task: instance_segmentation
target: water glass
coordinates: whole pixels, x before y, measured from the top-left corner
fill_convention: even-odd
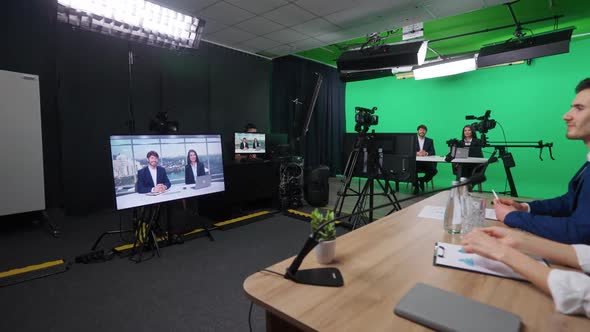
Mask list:
[[[461,234],[466,234],[474,228],[483,227],[485,223],[486,199],[472,196],[468,194],[465,199],[462,211],[462,215],[463,223],[461,230]]]

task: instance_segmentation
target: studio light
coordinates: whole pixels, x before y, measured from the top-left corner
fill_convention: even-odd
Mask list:
[[[58,0],[58,20],[75,26],[84,29],[121,37],[167,48],[198,48],[205,22],[195,17],[181,13],[148,1],[140,0]]]
[[[569,46],[574,26],[545,33],[515,39],[481,48],[477,62],[478,68],[493,66],[541,57],[565,53],[569,52]]]
[[[413,70],[413,75],[416,80],[426,79],[453,75],[476,70],[476,57],[473,56],[469,57],[464,57],[439,61],[431,63],[418,67]]]
[[[399,43],[374,46],[346,52],[341,55],[337,61],[337,67],[340,72],[345,72],[363,70],[376,70],[391,69],[396,67],[420,65],[424,62],[427,50],[427,41],[420,40],[404,42]]]

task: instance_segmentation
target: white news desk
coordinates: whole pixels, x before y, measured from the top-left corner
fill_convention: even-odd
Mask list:
[[[488,158],[482,158],[471,157],[467,158],[455,158],[449,162],[452,163],[458,163],[456,164],[469,163],[482,164],[488,162]],[[448,163],[450,163],[446,161],[444,156],[417,156],[415,161],[425,162]]]
[[[178,184],[173,184],[167,192],[157,195],[152,195],[136,193],[124,195],[116,197],[117,203],[117,208],[120,210],[140,206],[153,204],[186,198],[217,192],[224,191],[225,187],[224,182],[211,182],[211,186],[199,189],[192,189],[194,185]]]

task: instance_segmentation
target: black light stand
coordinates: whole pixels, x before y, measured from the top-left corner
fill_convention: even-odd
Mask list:
[[[337,193],[338,197],[334,208],[335,216],[340,216],[345,198],[349,196],[359,196],[352,211],[352,215],[348,217],[350,221],[355,216],[350,228],[355,229],[362,223],[366,224],[373,221],[374,200],[374,184],[376,180],[383,192],[376,195],[387,197],[393,209],[388,214],[402,209],[395,194],[395,190],[391,187],[388,175],[384,170],[381,164],[382,156],[382,152],[376,150],[372,143],[372,134],[367,134],[364,132],[360,132],[345,165],[344,178],[341,188]],[[359,162],[359,155],[363,153],[363,173],[367,174],[367,180],[362,189],[358,192],[350,188],[351,181]],[[364,208],[367,198],[369,202],[368,216],[356,213]],[[384,177],[385,185],[381,184],[380,177]],[[354,191],[354,194],[347,194],[348,190]]]
[[[157,221],[160,216],[161,203],[138,208],[140,217],[138,217],[135,232],[135,241],[133,245],[132,252],[130,259],[139,264],[143,259],[143,253],[146,247],[152,249],[152,258],[156,253],[159,258],[160,256],[160,251],[155,230],[157,227]],[[133,257],[137,254],[137,258]]]
[[[543,162],[542,153],[542,149],[547,147],[549,151],[549,155],[552,160],[555,160],[552,154],[552,149],[553,143],[545,143],[541,140],[536,142],[532,141],[497,142],[486,142],[485,147],[492,147],[495,149],[494,154],[497,150],[499,152],[499,156],[502,160],[510,190],[509,192],[501,192],[505,194],[509,193],[513,197],[518,197],[517,191],[513,176],[511,172],[511,168],[516,166],[513,156],[505,148],[536,148],[540,149],[539,154],[539,159]]]

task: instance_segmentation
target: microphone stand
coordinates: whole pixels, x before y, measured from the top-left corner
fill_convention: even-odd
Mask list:
[[[335,287],[342,287],[344,283],[342,275],[337,268],[319,268],[300,270],[299,269],[304,259],[309,253],[319,242],[317,236],[321,230],[331,223],[333,223],[339,218],[334,218],[323,223],[308,237],[303,247],[287,269],[284,277],[297,283],[320,286]],[[435,190],[427,193],[423,193],[402,199],[392,203],[387,203],[362,211],[357,212],[346,217],[348,217],[365,213],[374,210],[386,207],[423,196],[432,194],[467,185],[475,185],[484,182],[486,179],[483,171],[473,175],[461,184]]]

